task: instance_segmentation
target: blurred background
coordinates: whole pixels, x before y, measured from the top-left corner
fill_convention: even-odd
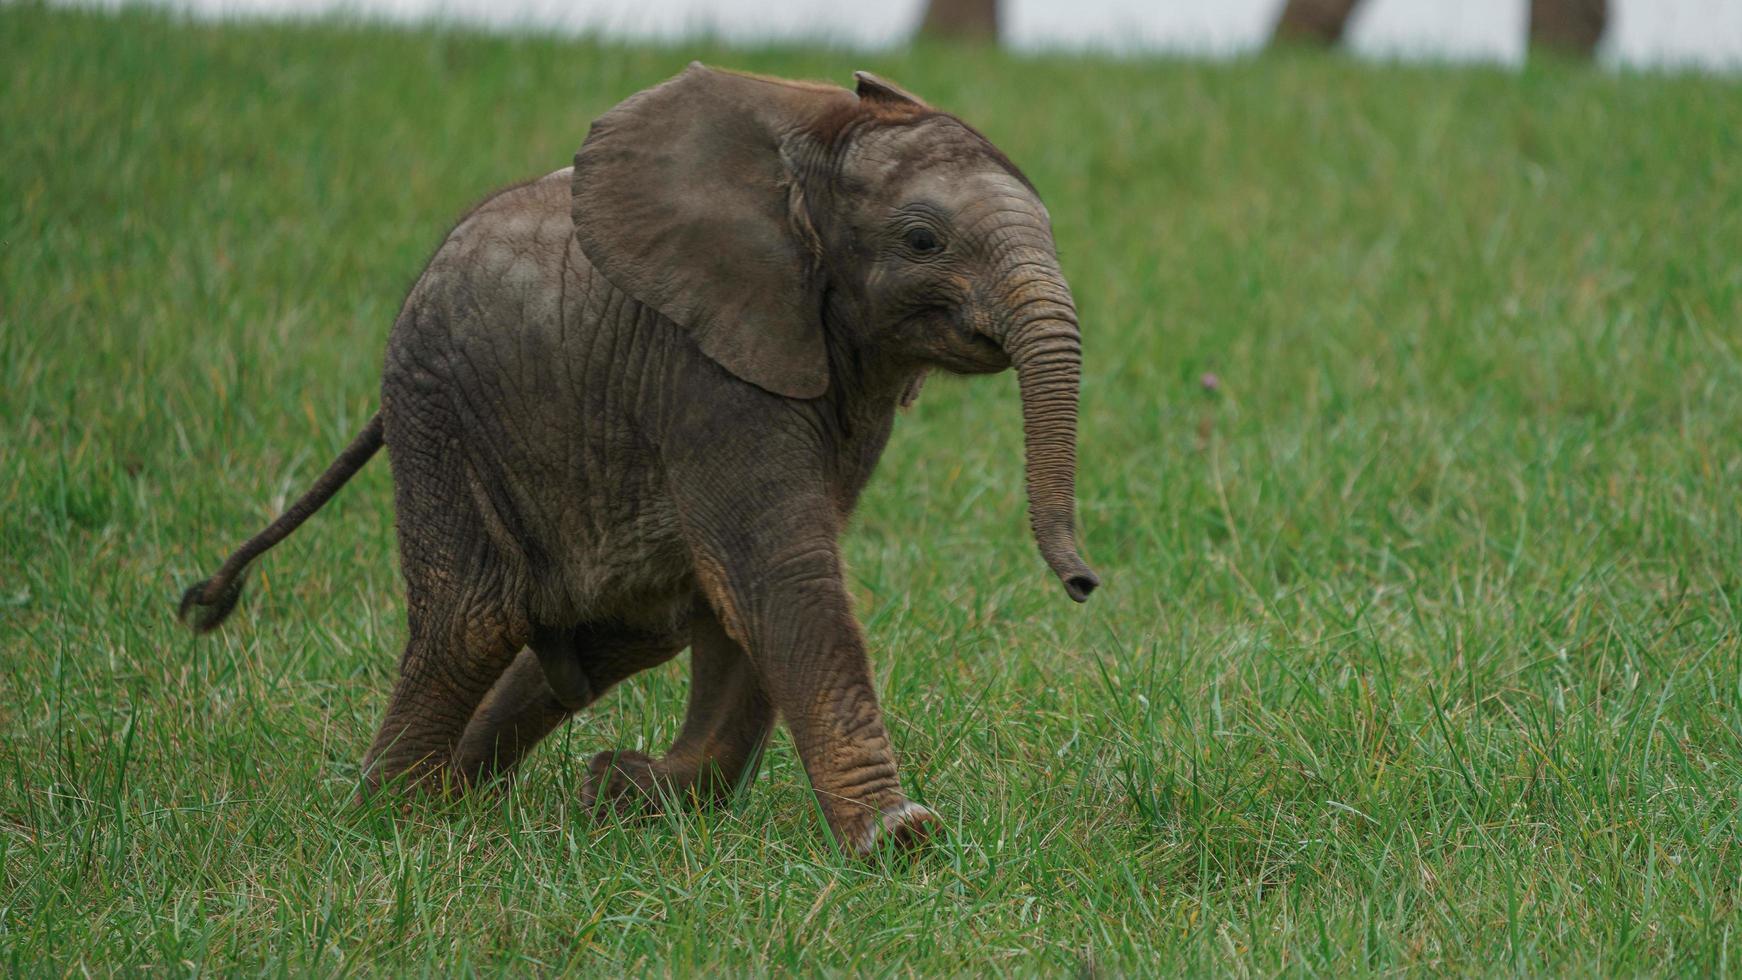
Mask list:
[[[1353,50],[1373,56],[1523,62],[1531,39],[1589,49],[1603,63],[1642,67],[1700,67],[1732,71],[1742,66],[1742,0],[1455,0],[889,0],[873,4],[850,4],[829,0],[170,0],[170,6],[208,15],[294,15],[338,12],[397,20],[435,20],[520,29],[652,40],[704,36],[739,42],[800,39],[856,46],[887,46],[907,40],[923,22],[937,33],[995,35],[1005,44],[1020,49],[1088,48],[1132,53],[1154,51],[1231,54],[1264,46],[1281,21],[1299,38],[1340,39]]]

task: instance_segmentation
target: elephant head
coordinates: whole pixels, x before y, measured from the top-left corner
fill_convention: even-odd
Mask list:
[[[1074,600],[1084,601],[1100,582],[1078,553],[1074,523],[1077,410],[1081,349],[1075,305],[1057,260],[1048,214],[1031,182],[994,146],[969,126],[871,74],[858,73],[856,91],[715,71],[695,63],[684,74],[631,98],[598,120],[574,160],[573,207],[578,241],[589,262],[612,283],[688,332],[704,353],[737,377],[779,396],[810,400],[828,395],[836,349],[913,372],[932,367],[963,374],[998,372],[1014,365],[1021,390],[1031,524],[1041,553]]]

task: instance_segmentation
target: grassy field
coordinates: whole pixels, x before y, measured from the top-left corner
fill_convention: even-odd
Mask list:
[[[1221,64],[1040,58],[940,49],[886,53],[633,47],[333,25],[197,26],[142,12],[105,15],[0,4],[0,966],[23,973],[108,970],[763,972],[1485,971],[1730,972],[1742,938],[1742,85],[1712,78],[1375,65],[1305,55]],[[1063,598],[1025,534],[1014,378],[935,382],[901,423],[846,547],[908,788],[947,819],[949,838],[913,867],[854,866],[829,851],[789,741],[781,734],[753,791],[730,810],[600,827],[576,811],[581,760],[604,746],[661,748],[676,732],[688,679],[683,659],[631,682],[550,741],[513,792],[397,816],[349,803],[404,632],[386,467],[378,462],[262,567],[224,632],[198,641],[172,621],[178,591],[295,497],[373,410],[383,341],[401,296],[453,218],[491,188],[564,166],[594,115],[694,58],[751,70],[845,81],[854,67],[883,72],[982,127],[1025,167],[1048,201],[1086,323],[1081,522],[1106,587],[1081,609]]]

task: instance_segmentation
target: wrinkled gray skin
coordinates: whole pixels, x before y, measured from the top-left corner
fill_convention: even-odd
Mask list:
[[[410,626],[399,679],[365,764],[368,782],[460,788],[509,771],[546,733],[620,681],[692,647],[693,680],[686,720],[674,745],[658,760],[630,751],[600,753],[591,763],[586,805],[640,811],[673,799],[715,800],[752,777],[776,716],[786,719],[832,834],[847,849],[869,853],[884,836],[908,846],[926,837],[936,818],[904,796],[841,567],[837,540],[887,441],[898,405],[914,397],[928,368],[967,374],[1019,370],[1032,526],[1043,555],[1079,602],[1098,584],[1076,552],[1073,515],[1079,334],[1071,296],[1057,264],[1046,211],[1025,178],[975,131],[863,73],[856,92],[724,73],[698,66],[621,104],[594,126],[573,167],[492,197],[455,227],[409,296],[389,338],[380,414],[313,492],[183,600],[196,626],[210,629],[233,606],[244,567],[321,504],[384,440],[392,463]]]

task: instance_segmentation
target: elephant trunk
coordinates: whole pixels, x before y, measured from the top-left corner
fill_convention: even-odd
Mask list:
[[[1078,553],[1074,516],[1075,496],[1076,442],[1081,345],[1074,307],[1062,281],[1048,281],[1020,290],[1012,307],[1021,313],[1001,341],[1018,375],[1024,424],[1027,491],[1032,529],[1040,552],[1074,601],[1083,602],[1101,582]]]

